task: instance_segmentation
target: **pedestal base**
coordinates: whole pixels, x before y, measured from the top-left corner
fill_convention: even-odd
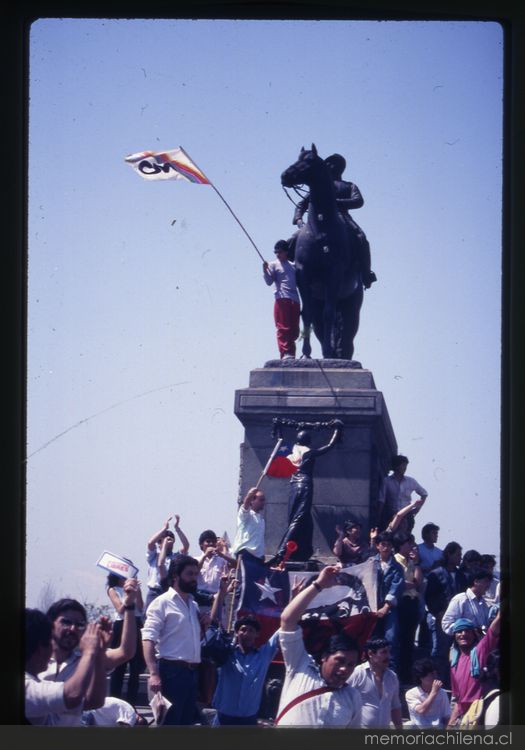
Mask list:
[[[397,453],[397,445],[382,393],[376,389],[372,373],[357,362],[349,360],[302,360],[272,360],[250,373],[249,387],[235,392],[235,413],[245,427],[245,437],[241,447],[239,494],[240,500],[249,488],[256,484],[268,460],[276,441],[272,434],[272,420],[277,417],[299,421],[324,422],[337,418],[344,422],[344,438],[342,443],[316,461],[314,483],[313,509],[314,533],[313,537],[314,559],[332,558],[332,547],[336,537],[335,526],[349,519],[362,523],[364,535],[376,520],[376,504],[381,480],[388,472],[392,456]],[[288,524],[288,480],[265,477],[261,486],[267,496],[266,517],[266,555],[273,556]],[[324,430],[312,432],[313,448],[326,444],[332,433]],[[293,444],[296,433],[293,428],[283,428],[283,436],[287,444]]]

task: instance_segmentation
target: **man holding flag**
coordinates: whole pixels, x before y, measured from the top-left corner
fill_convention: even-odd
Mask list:
[[[232,547],[232,553],[236,558],[240,553],[245,551],[258,558],[264,561],[265,549],[265,521],[263,513],[266,499],[263,491],[255,487],[251,487],[248,491],[240,505],[237,517],[237,529],[235,538]]]

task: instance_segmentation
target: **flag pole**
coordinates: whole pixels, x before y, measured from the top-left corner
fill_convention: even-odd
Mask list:
[[[206,178],[208,182],[213,189],[226,206],[245,234],[248,238],[257,253],[263,262],[265,262],[265,260],[249,234],[228,203],[213,183],[207,176],[203,171],[197,164],[188,154],[181,146],[180,149],[185,155],[199,170]]]
[[[256,485],[256,489],[258,489],[271,464],[283,441],[283,437],[280,437],[277,442],[270,456]]]
[[[239,553],[236,564],[234,581],[235,579],[235,584],[232,592],[229,612],[227,624],[227,632],[230,633],[232,629],[233,612],[237,590],[238,573],[240,566],[241,558],[241,554]]]

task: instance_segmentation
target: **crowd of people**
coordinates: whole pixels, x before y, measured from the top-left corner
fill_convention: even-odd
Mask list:
[[[413,536],[414,519],[428,497],[424,488],[406,474],[408,458],[396,455],[379,497],[380,522],[364,536],[361,524],[356,518],[334,528],[333,563],[322,566],[316,577],[294,585],[271,638],[256,645],[261,625],[256,615],[244,616],[230,623],[232,610],[225,614],[224,603],[236,595],[240,557],[254,558],[271,570],[286,570],[286,562],[265,556],[265,494],[259,487],[250,489],[239,505],[236,537],[231,545],[208,528],[198,538],[199,553],[193,556],[177,515],[170,530],[171,516],[146,543],[148,575],[144,596],[138,581],[108,574],[106,589],[115,617],[88,624],[85,607],[75,599],[59,599],[46,612],[26,609],[26,721],[31,724],[70,726],[141,726],[147,722],[137,709],[140,674],[147,670],[148,697],[162,698],[164,725],[207,724],[202,711],[208,709],[215,725],[236,725],[393,727],[457,727],[468,717],[470,708],[485,696],[490,697],[491,716],[496,713],[499,697],[499,581],[494,578],[495,556],[470,550],[463,554],[460,542],[450,540],[443,548],[437,547],[439,528],[434,522],[423,525],[420,544]],[[300,618],[322,590],[337,585],[339,570],[373,560],[377,582],[375,622],[366,644],[360,644],[342,631],[327,637],[322,651],[314,657],[307,651]],[[261,705],[267,692],[270,664],[282,663],[282,679],[270,681],[279,698],[271,718],[261,717]],[[206,655],[205,642],[223,635],[223,656],[220,661]],[[127,670],[127,693],[123,695],[124,677]]]

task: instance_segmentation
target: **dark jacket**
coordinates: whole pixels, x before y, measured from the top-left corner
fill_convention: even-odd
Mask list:
[[[427,578],[425,593],[425,602],[428,610],[432,615],[437,616],[445,611],[452,597],[461,590],[458,586],[458,573],[456,573],[456,582],[450,572],[442,566],[430,571]]]
[[[382,607],[387,600],[387,596],[395,597],[397,604],[403,593],[405,586],[404,574],[402,566],[397,562],[392,555],[388,567],[384,573],[381,568],[380,557],[378,553],[374,558],[378,564],[377,594],[378,604],[378,608]]]

